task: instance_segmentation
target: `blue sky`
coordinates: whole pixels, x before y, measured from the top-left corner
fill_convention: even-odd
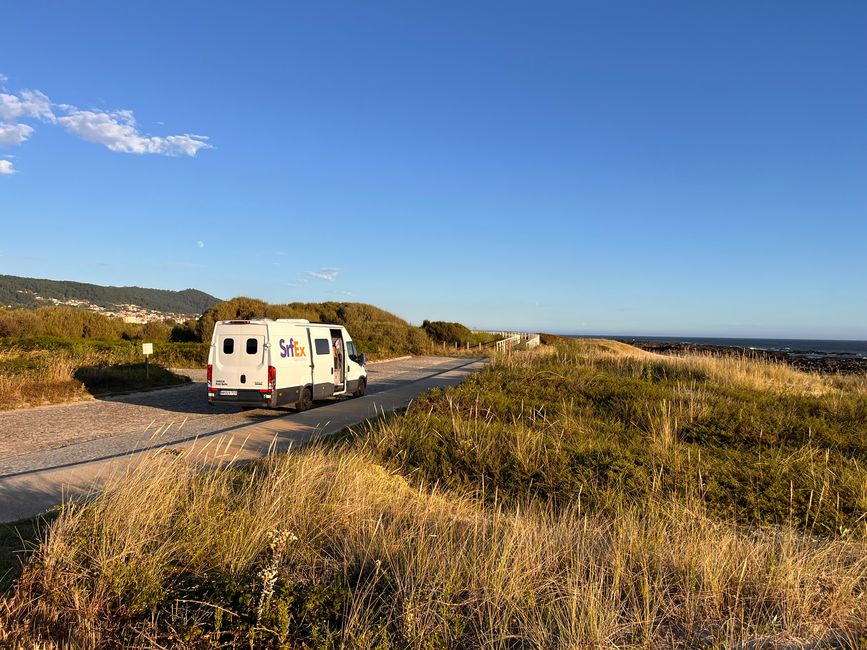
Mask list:
[[[595,2],[117,3],[6,3],[0,60],[0,273],[121,285],[202,289],[220,297],[249,294],[272,302],[350,300],[374,303],[417,323],[426,318],[460,321],[475,326],[587,333],[867,338],[867,5],[861,2],[816,3]]]

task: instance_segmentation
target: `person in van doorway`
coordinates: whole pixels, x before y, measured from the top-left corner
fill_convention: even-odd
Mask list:
[[[334,380],[337,385],[343,384],[343,355],[341,338],[333,339],[334,372]]]

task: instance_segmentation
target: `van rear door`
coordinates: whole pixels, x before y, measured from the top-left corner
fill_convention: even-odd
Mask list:
[[[223,391],[228,390],[266,389],[268,385],[268,361],[265,354],[265,345],[267,338],[267,328],[265,324],[252,322],[240,324],[218,324],[214,343],[215,347],[214,361],[212,370],[213,386]]]

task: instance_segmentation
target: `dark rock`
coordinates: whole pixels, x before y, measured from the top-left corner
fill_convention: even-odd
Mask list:
[[[644,350],[664,354],[699,353],[720,356],[738,356],[747,358],[788,364],[799,370],[827,374],[867,374],[867,359],[848,355],[830,355],[812,350],[795,350],[791,351],[763,350],[732,346],[669,342],[644,341],[621,339],[619,340]]]

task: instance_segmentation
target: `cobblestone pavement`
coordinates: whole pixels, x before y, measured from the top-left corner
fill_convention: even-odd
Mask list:
[[[41,407],[0,413],[0,477],[127,453],[150,446],[187,439],[285,415],[292,409],[263,409],[243,411],[238,407],[207,404],[203,370],[177,370],[190,376],[193,383],[184,386],[72,404]],[[468,358],[415,357],[369,364],[369,395],[413,382],[464,364]]]

